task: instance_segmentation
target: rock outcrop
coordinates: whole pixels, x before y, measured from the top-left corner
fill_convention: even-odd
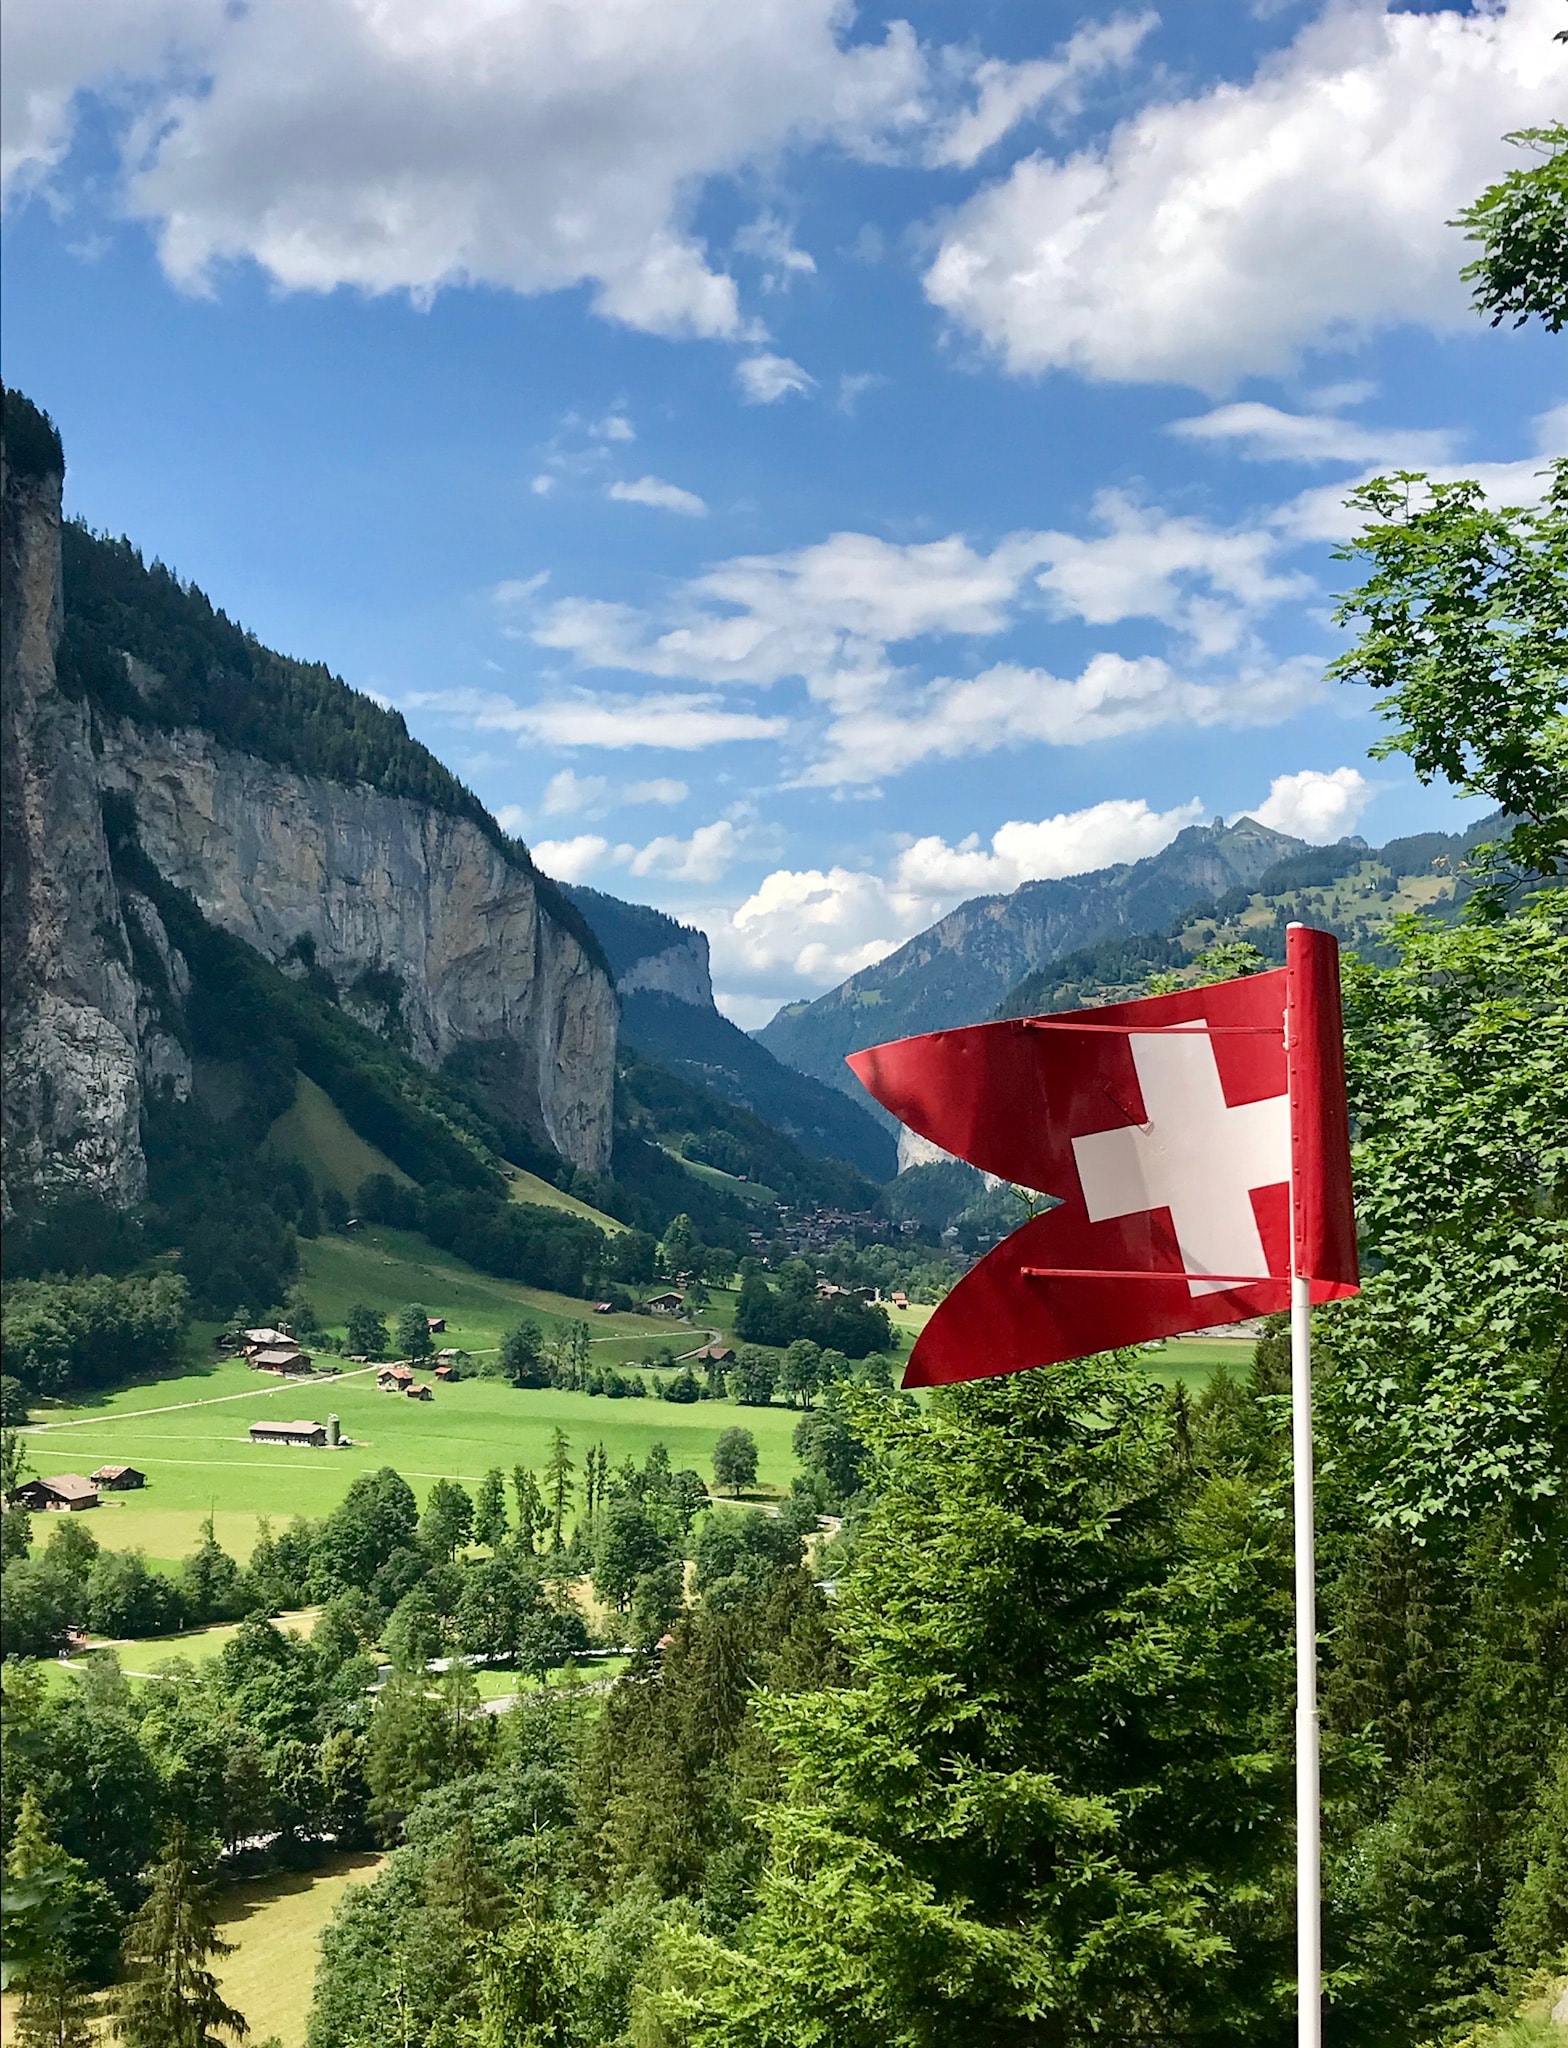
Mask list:
[[[609,979],[544,908],[530,873],[510,861],[471,821],[362,786],[348,787],[300,774],[222,747],[200,730],[164,731],[123,719],[102,725],[99,774],[134,807],[139,844],[167,881],[188,892],[208,919],[277,963],[307,959],[334,979],[345,1007],[435,1068],[457,1059],[479,1074],[496,1113],[544,1138],[572,1163],[597,1173],[608,1167],[617,1004]]]
[[[5,1214],[20,1187],[51,1193],[80,1188],[122,1205],[143,1192],[146,1170],[139,1137],[141,1090],[138,991],[103,827],[89,711],[59,693],[53,664],[61,617],[60,572],[61,474],[12,466],[0,451],[3,532],[0,537],[0,799],[3,803],[3,910],[0,914],[0,1018]]]
[[[345,1007],[428,1065],[463,1071],[500,1118],[546,1141],[575,1165],[600,1174],[609,1168],[618,1005],[609,974],[551,909],[530,870],[466,817],[364,785],[346,786],[237,753],[199,729],[172,730],[114,715],[61,691],[54,660],[61,632],[61,474],[33,454],[3,470],[3,1001],[4,1197],[7,1214],[22,1196],[82,1189],[123,1205],[146,1188],[140,1122],[147,1087],[189,1091],[190,1061],[160,1023],[158,998],[138,975],[138,959],[178,995],[186,972],[151,899],[116,882],[103,820],[107,794],[129,802],[141,851],[215,923],[281,966],[326,970]]]
[[[697,929],[685,930],[674,944],[642,957],[617,973],[617,982],[622,994],[643,992],[667,994],[684,1003],[706,1009],[714,1006],[707,935]]]

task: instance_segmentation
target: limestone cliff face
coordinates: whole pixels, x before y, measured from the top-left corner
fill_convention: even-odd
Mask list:
[[[668,994],[685,1003],[704,1008],[714,1007],[707,935],[698,930],[683,931],[679,941],[659,951],[644,956],[618,971],[617,984],[624,995],[642,991]]]
[[[160,1020],[160,1005],[180,1001],[190,977],[149,898],[115,882],[102,816],[107,791],[130,798],[142,851],[216,923],[286,968],[310,957],[333,977],[345,1007],[427,1064],[465,1070],[498,1115],[546,1140],[575,1165],[600,1173],[609,1167],[618,1004],[609,976],[547,908],[527,868],[510,863],[474,822],[421,803],[306,776],[222,747],[201,730],[170,731],[103,715],[59,689],[54,658],[61,630],[61,475],[0,471],[3,488],[3,961],[3,1213],[24,1195],[84,1189],[123,1205],[145,1191],[140,1115],[148,1089],[190,1091],[190,1060]]]
[[[609,1161],[617,1004],[609,979],[543,908],[531,876],[511,864],[472,822],[410,801],[306,776],[221,747],[200,731],[167,732],[120,720],[102,730],[99,774],[134,804],[139,844],[167,880],[191,894],[208,920],[284,964],[308,949],[339,986],[345,1006],[433,1067],[455,1060],[479,1074],[496,1110],[546,1139],[575,1164],[602,1173]]]
[[[60,475],[17,475],[0,459],[3,524],[0,585],[0,790],[3,794],[3,929],[0,933],[0,1088],[3,1092],[3,1210],[9,1215],[17,1190],[88,1189],[119,1204],[136,1199],[146,1183],[140,1138],[141,1082],[137,984],[104,834],[87,708],[63,697],[55,685],[54,654],[60,628]]]

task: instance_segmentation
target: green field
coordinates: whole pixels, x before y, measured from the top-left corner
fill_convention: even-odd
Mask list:
[[[298,1073],[294,1105],[275,1121],[267,1135],[266,1148],[276,1158],[296,1161],[308,1169],[317,1185],[334,1188],[351,1203],[363,1181],[372,1175],[385,1174],[404,1187],[414,1184],[386,1155],[355,1132],[326,1092],[303,1073]]]
[[[224,1997],[246,2017],[252,2042],[278,2036],[286,2048],[302,2048],[313,1991],[320,1935],[349,1885],[370,1881],[386,1860],[384,1856],[363,1853],[332,1856],[316,1871],[278,1874],[226,1887],[220,1897],[220,1933],[234,1945],[234,1953],[220,1961],[217,1972]]]

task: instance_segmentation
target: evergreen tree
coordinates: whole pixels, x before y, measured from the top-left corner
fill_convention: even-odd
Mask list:
[[[536,1552],[539,1537],[546,1525],[547,1517],[543,1496],[531,1469],[519,1463],[513,1467],[512,1482],[517,1508],[516,1540],[520,1549],[530,1556]]]
[[[550,1451],[545,1471],[544,1497],[549,1511],[552,1549],[559,1550],[563,1547],[565,1518],[574,1494],[572,1478],[575,1467],[570,1455],[570,1440],[558,1424],[552,1431]]]
[[[420,1544],[434,1557],[450,1560],[472,1537],[474,1529],[474,1503],[460,1482],[442,1478],[432,1484],[419,1520],[418,1531]]]
[[[517,1387],[540,1386],[548,1383],[548,1374],[544,1364],[544,1347],[538,1323],[526,1319],[504,1335],[497,1364],[501,1375]]]
[[[150,1894],[129,1923],[124,1952],[131,1975],[119,1998],[115,2032],[127,2048],[226,2048],[217,2030],[242,2039],[250,2031],[244,2016],[224,2002],[208,1962],[233,1951],[217,1934],[210,1853],[182,1823],[176,1824],[152,1873]]]
[[[500,1468],[490,1468],[482,1479],[475,1502],[473,1532],[476,1541],[494,1550],[503,1545],[509,1532],[504,1479]]]
[[[71,1937],[82,1903],[85,1865],[67,1856],[49,1836],[36,1794],[30,1786],[23,1794],[5,1867],[8,1883],[6,1959],[9,1988],[21,1992],[16,2018],[16,2048],[91,2048],[96,2037],[93,2002]]]

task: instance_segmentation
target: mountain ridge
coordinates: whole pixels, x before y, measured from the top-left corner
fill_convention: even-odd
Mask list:
[[[1023,976],[1057,956],[1125,932],[1163,930],[1190,904],[1217,899],[1237,887],[1249,887],[1285,854],[1304,850],[1306,843],[1244,816],[1229,827],[1222,822],[1186,828],[1160,853],[1073,877],[1025,883],[1013,892],[971,898],[888,956],[805,1005],[787,1006],[755,1035],[778,1059],[850,1095],[859,1089],[843,1057],[880,1041],[986,1019]]]

